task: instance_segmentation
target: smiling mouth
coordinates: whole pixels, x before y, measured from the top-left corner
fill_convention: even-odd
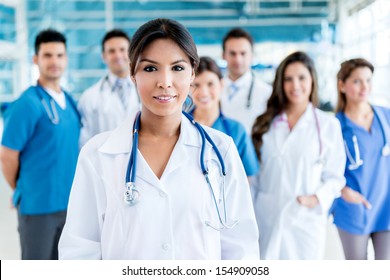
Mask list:
[[[158,96],[154,97],[154,98],[160,101],[168,101],[172,100],[176,98],[176,96]]]

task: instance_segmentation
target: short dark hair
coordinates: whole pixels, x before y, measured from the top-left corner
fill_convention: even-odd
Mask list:
[[[103,38],[101,43],[102,51],[103,53],[104,51],[104,46],[105,42],[113,38],[120,37],[126,39],[129,43],[130,45],[131,40],[130,36],[127,35],[127,33],[120,29],[114,29],[112,30],[107,32]]]
[[[243,38],[248,40],[253,49],[254,41],[250,33],[245,30],[241,28],[233,28],[226,34],[223,40],[223,46],[222,44],[223,50],[224,52],[226,43],[229,39],[236,38]]]
[[[207,56],[204,56],[200,58],[200,60],[199,65],[197,71],[197,75],[202,74],[202,73],[207,71],[215,73],[218,77],[220,79],[224,78],[223,77],[220,69],[215,61],[211,58]]]
[[[66,40],[65,36],[61,33],[53,29],[45,29],[47,30],[43,30],[36,36],[35,43],[35,54],[37,55],[39,51],[40,45],[44,43],[56,42],[63,43],[65,46],[66,48]]]
[[[145,48],[157,39],[169,39],[176,43],[190,59],[190,63],[196,73],[199,62],[199,58],[194,40],[188,30],[181,24],[175,20],[162,18],[151,20],[144,24],[134,33],[129,50],[130,70],[131,75],[135,74],[136,67],[139,57]]]

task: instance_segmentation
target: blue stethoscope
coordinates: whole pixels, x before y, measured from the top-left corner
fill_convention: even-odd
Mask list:
[[[216,230],[226,229],[230,229],[234,227],[238,224],[237,220],[229,224],[227,218],[225,188],[224,180],[223,181],[222,193],[223,199],[223,211],[224,213],[223,218],[218,206],[217,200],[209,179],[209,171],[205,163],[204,156],[206,145],[206,141],[210,143],[218,158],[221,167],[223,178],[225,180],[226,172],[225,165],[219,150],[209,135],[200,124],[195,121],[191,115],[183,111],[183,113],[197,129],[201,137],[202,143],[200,155],[200,163],[201,169],[210,190],[217,212],[220,224],[219,226],[212,225],[210,221],[205,221],[205,224]],[[130,206],[136,205],[140,200],[140,194],[135,185],[136,173],[137,152],[138,148],[138,136],[140,125],[141,112],[140,111],[136,117],[133,129],[133,141],[131,153],[127,169],[124,197],[124,202]]]
[[[41,85],[37,84],[35,88],[37,94],[46,112],[49,119],[54,125],[58,125],[60,121],[60,120],[54,99],[47,93]],[[79,116],[79,114],[76,105],[70,100],[68,98],[67,94],[64,91],[65,97],[65,98],[69,100],[68,104],[69,102],[78,116]],[[47,101],[44,97],[44,93],[45,94],[49,97],[50,101],[50,107]]]
[[[352,140],[355,157],[353,157],[348,147],[347,142],[344,137],[344,145],[346,153],[347,158],[350,163],[347,168],[352,171],[357,169],[364,164],[364,162],[362,158],[361,160],[360,150],[357,137],[355,134],[352,134]],[[385,123],[381,115],[373,108],[374,115],[378,118],[379,123],[385,143],[381,151],[382,156],[386,157],[390,155],[390,146],[389,141],[384,125]],[[343,127],[347,127],[346,122],[346,117],[344,113],[342,113],[342,115]],[[346,129],[348,129],[352,131],[351,127]]]

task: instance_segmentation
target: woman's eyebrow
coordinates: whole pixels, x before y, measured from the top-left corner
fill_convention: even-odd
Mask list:
[[[147,58],[144,58],[139,61],[141,62],[147,62],[155,64],[159,64],[158,62]],[[177,60],[171,63],[171,65],[172,65],[183,62],[185,63],[189,63],[184,59],[180,59],[178,60]]]

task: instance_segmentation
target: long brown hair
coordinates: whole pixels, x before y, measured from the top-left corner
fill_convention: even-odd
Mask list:
[[[288,65],[298,62],[302,63],[309,71],[312,79],[312,87],[309,99],[315,107],[318,105],[318,87],[317,76],[313,61],[306,53],[298,51],[291,54],[284,59],[277,68],[273,85],[273,91],[267,103],[267,108],[265,112],[257,118],[252,128],[252,140],[256,150],[257,156],[261,162],[261,155],[260,151],[263,144],[263,136],[270,128],[273,119],[284,110],[285,110],[288,104],[288,100],[284,91],[284,81],[285,71]]]
[[[351,59],[343,62],[341,65],[340,69],[337,74],[337,83],[338,99],[336,108],[336,112],[344,111],[347,102],[346,97],[344,92],[341,92],[340,86],[340,82],[346,83],[345,82],[349,77],[354,70],[361,67],[367,67],[372,71],[370,72],[374,73],[374,66],[368,61],[362,58],[354,58],[356,59]]]

